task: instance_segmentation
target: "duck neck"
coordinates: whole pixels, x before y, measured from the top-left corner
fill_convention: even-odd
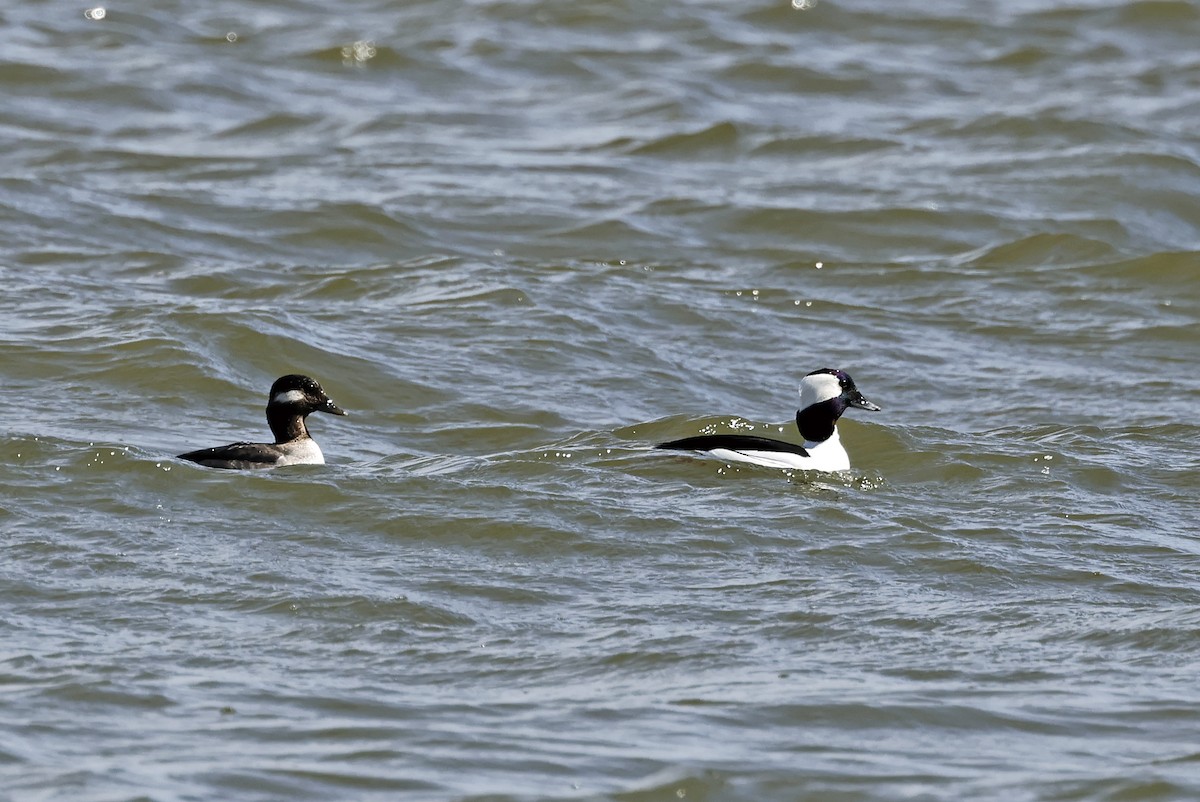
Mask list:
[[[809,406],[797,412],[796,420],[799,431],[806,443],[821,443],[836,435],[836,423],[840,415],[840,410],[836,409],[830,402],[821,402]]]
[[[309,437],[305,421],[305,416],[286,410],[274,410],[268,407],[267,414],[267,420],[277,444],[302,439]]]

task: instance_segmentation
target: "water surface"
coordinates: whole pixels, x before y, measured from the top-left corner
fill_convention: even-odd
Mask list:
[[[817,3],[470,2],[184,3],[167,1],[84,11],[30,3],[0,11],[0,216],[0,444],[0,695],[0,797],[16,800],[1057,800],[1191,800],[1200,796],[1198,401],[1200,12],[1191,2]],[[657,440],[732,429],[792,439],[799,377],[825,365],[847,369],[882,413],[851,412],[840,428],[855,469],[832,477],[732,466],[647,450]],[[262,409],[272,379],[289,371],[315,375],[351,416],[310,421],[330,464],[250,474],[205,470],[172,458],[181,451],[267,435]]]

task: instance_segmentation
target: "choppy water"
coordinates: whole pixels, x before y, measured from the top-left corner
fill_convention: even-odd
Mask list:
[[[1190,2],[824,2],[802,11],[785,2],[509,2],[161,3],[110,6],[99,21],[64,3],[11,4],[0,11],[0,385],[0,798],[16,800],[1193,800],[1200,797],[1200,423],[1200,280],[1200,8]],[[800,376],[823,365],[846,368],[883,413],[851,413],[841,428],[855,467],[847,476],[804,476],[645,452],[654,440],[731,427],[787,435]],[[311,422],[330,464],[250,475],[206,470],[172,459],[179,451],[267,434],[261,412],[271,380],[293,370],[313,374],[352,416]]]

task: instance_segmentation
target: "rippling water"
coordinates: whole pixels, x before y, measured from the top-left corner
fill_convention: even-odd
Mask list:
[[[832,2],[514,2],[181,3],[165,0],[103,9],[28,2],[0,10],[1,383],[0,798],[18,800],[986,800],[1193,800],[1200,797],[1200,614],[1198,302],[1200,298],[1200,9],[1192,2]],[[646,451],[657,439],[730,429],[790,437],[799,377],[823,365],[846,368],[883,413],[849,415],[841,428],[855,468],[847,475],[807,476]],[[272,379],[292,371],[313,374],[351,415],[311,421],[330,464],[251,474],[205,470],[172,458],[180,451],[268,434],[261,412]]]

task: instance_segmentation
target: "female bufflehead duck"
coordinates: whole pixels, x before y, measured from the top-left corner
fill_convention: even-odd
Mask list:
[[[801,408],[796,415],[797,426],[805,441],[803,446],[756,436],[729,434],[696,436],[659,444],[656,448],[699,451],[727,461],[742,462],[771,467],[823,471],[841,471],[850,469],[849,459],[837,433],[836,422],[849,406],[876,412],[882,408],[868,400],[859,392],[850,376],[843,371],[826,368],[807,374],[800,383]]]
[[[274,443],[256,443],[242,442],[180,454],[179,458],[195,462],[208,467],[234,469],[268,468],[296,464],[324,464],[323,452],[308,433],[305,420],[310,413],[319,411],[342,416],[348,414],[333,402],[315,380],[306,376],[293,374],[280,377],[272,386],[266,412],[268,422],[275,439]]]

